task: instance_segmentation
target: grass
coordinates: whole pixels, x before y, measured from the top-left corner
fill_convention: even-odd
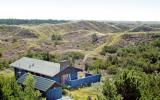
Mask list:
[[[99,46],[92,51],[86,51],[85,54],[86,54],[84,58],[84,62],[88,57],[92,57],[97,56],[97,58],[99,54],[104,46],[108,45],[109,46],[116,44],[121,38],[121,36],[125,33],[113,33],[115,34],[111,34],[109,40],[108,40],[103,44]]]
[[[14,76],[14,72],[10,69],[2,69],[4,70],[0,70],[0,75],[7,77],[13,77]]]
[[[92,87],[88,87],[80,88],[76,90],[74,90],[68,91],[68,95],[74,99],[75,100],[87,100],[88,98],[88,96],[90,96],[92,100],[97,100],[97,95],[98,93],[94,86],[90,86]]]

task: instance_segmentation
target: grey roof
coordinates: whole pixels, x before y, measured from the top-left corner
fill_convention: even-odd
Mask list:
[[[36,59],[25,57],[24,57],[20,59],[11,64],[11,66],[17,68],[25,70],[32,72],[38,73],[41,74],[52,77],[53,76],[60,72],[60,64],[58,63],[50,62]]]
[[[53,80],[38,76],[34,75],[33,74],[33,78],[35,83],[34,88],[36,88],[37,89],[45,92],[46,91],[49,89],[55,84],[59,86],[61,86]],[[24,85],[24,82],[27,77],[27,76],[30,74],[26,73],[20,77],[17,81],[19,83]]]

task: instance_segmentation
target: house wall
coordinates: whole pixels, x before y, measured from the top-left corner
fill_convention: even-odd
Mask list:
[[[77,73],[79,73],[75,70],[72,70],[70,73],[70,80],[74,80],[77,79],[78,75]]]
[[[58,88],[49,89],[51,90],[47,91],[46,96],[46,100],[56,100],[62,98],[62,88],[60,87],[56,87]]]
[[[61,83],[61,77],[59,76],[55,76],[51,78],[53,80],[57,82],[57,83]]]
[[[85,73],[85,77],[91,76],[93,75],[89,73]]]
[[[15,75],[16,79],[17,79],[22,76],[22,75],[26,73],[26,71],[24,70],[19,69],[15,68],[14,69]]]

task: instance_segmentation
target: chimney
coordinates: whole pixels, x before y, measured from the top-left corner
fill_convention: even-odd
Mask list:
[[[67,67],[69,67],[69,61],[65,60],[61,61],[60,62],[60,68],[61,70]]]

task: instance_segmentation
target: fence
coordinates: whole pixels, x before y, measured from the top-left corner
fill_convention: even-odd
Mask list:
[[[84,85],[88,85],[92,83],[100,82],[101,76],[102,75],[89,75],[84,78],[74,80],[70,80],[66,83],[72,87],[70,88],[76,88]]]

